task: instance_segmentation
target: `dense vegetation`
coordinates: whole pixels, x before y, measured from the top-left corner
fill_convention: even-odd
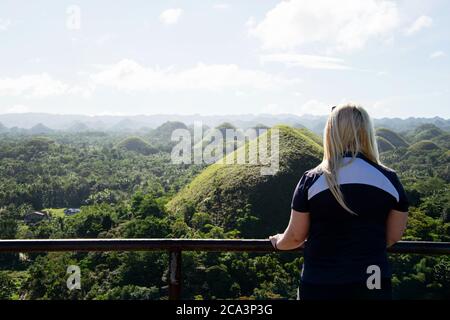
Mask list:
[[[66,132],[48,131],[41,126],[34,128],[38,134],[6,132],[0,136],[0,238],[128,238],[155,237],[214,238],[263,237],[281,231],[288,219],[290,199],[294,187],[303,171],[317,164],[321,157],[320,139],[308,130],[280,126],[280,172],[274,176],[261,176],[258,167],[214,164],[205,169],[197,165],[174,165],[170,163],[170,132],[175,128],[188,128],[180,122],[170,122],[155,130],[138,135],[113,132]],[[167,254],[163,252],[142,253],[60,253],[0,254],[0,299],[167,299]],[[385,164],[397,170],[406,189],[411,205],[410,221],[405,238],[415,240],[450,241],[449,133],[434,126],[425,125],[403,132],[396,132],[386,129],[379,130],[378,134],[389,147],[381,156]],[[293,253],[273,254],[239,253],[200,253],[184,252],[183,257],[183,297],[200,299],[223,298],[294,298],[302,259]],[[450,257],[397,255],[391,257],[394,267],[395,294],[397,298],[450,298]],[[79,265],[82,272],[82,290],[67,290],[67,265]],[[49,211],[50,218],[34,223],[25,223],[27,215],[34,210]],[[81,212],[73,215],[64,215],[62,208],[81,207]],[[232,126],[226,123],[220,129]]]

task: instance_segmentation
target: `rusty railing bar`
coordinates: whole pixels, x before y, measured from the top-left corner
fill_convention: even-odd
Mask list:
[[[182,250],[170,250],[169,253],[169,265],[168,278],[169,296],[169,300],[179,300],[181,296],[182,276]]]
[[[265,239],[29,239],[15,240],[0,240],[0,252],[38,252],[61,251],[169,251],[168,283],[169,295],[169,300],[177,300],[181,298],[182,275],[182,251],[241,251],[264,252],[276,252],[269,240]],[[450,242],[405,241],[402,241],[387,249],[391,253],[436,254],[450,254]],[[301,252],[301,249],[291,250],[294,252]]]
[[[265,239],[22,239],[24,240],[15,239],[13,240],[0,240],[0,252],[39,252],[62,251],[172,251],[176,250],[189,251],[218,251],[276,252],[269,240]],[[450,242],[407,241],[402,241],[387,249],[391,253],[400,253],[423,254],[431,255],[436,254],[446,255],[450,254]],[[301,252],[301,249],[291,250],[297,252]]]

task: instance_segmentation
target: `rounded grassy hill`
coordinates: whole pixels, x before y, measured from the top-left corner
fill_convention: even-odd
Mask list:
[[[380,128],[376,130],[376,135],[385,139],[386,140],[396,148],[403,147],[408,147],[409,145],[404,138],[397,133],[391,130],[384,128]]]
[[[222,226],[226,231],[238,229],[244,237],[264,237],[274,233],[283,231],[289,219],[292,194],[302,174],[307,170],[319,164],[322,157],[322,148],[317,138],[312,139],[313,134],[305,129],[297,129],[285,126],[276,126],[280,133],[279,146],[279,169],[275,175],[261,175],[261,165],[239,164],[224,164],[220,161],[208,167],[183,189],[167,204],[167,208],[170,213],[176,215],[182,215],[189,225],[193,214],[197,212],[204,212],[210,214],[214,225]],[[267,139],[267,135],[273,133],[273,128],[267,133],[262,135],[257,139]],[[226,156],[234,158],[238,150]],[[249,143],[257,143],[253,141]]]
[[[440,149],[438,145],[437,145],[432,141],[428,140],[424,140],[422,141],[416,142],[416,143],[412,145],[408,148],[410,151],[419,152],[425,152],[429,151],[438,150]]]
[[[387,140],[385,138],[378,136],[376,136],[377,142],[377,144],[379,152],[385,152],[390,151],[395,149],[395,146]]]
[[[144,155],[148,155],[157,152],[151,145],[144,140],[142,138],[133,136],[134,137],[129,137],[121,141],[117,146],[119,148],[139,153]]]

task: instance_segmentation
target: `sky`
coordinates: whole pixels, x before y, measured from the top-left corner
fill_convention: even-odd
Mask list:
[[[1,0],[0,5],[0,113],[41,112],[63,114],[112,115],[161,114],[199,114],[208,115],[282,113],[323,115],[329,113],[331,106],[348,102],[354,102],[365,106],[373,117],[450,117],[450,2],[446,0],[245,0],[177,1],[173,0],[85,1],[52,1]]]

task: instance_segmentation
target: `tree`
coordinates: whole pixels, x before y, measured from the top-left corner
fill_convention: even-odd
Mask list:
[[[6,300],[11,299],[12,296],[16,289],[14,283],[11,278],[6,272],[2,271],[0,271],[0,300]]]

